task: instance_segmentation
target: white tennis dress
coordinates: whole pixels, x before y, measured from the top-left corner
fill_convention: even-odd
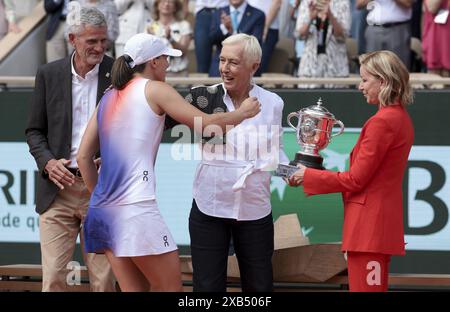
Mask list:
[[[97,117],[101,156],[101,167],[97,184],[91,197],[89,208],[84,224],[84,230],[85,247],[87,252],[103,253],[105,249],[109,249],[118,257],[140,256],[165,253],[178,249],[159,211],[155,197],[155,182],[154,165],[164,126],[165,115],[160,116],[154,113],[146,101],[144,90],[148,79],[138,78],[133,78],[123,90],[109,90],[100,101]]]

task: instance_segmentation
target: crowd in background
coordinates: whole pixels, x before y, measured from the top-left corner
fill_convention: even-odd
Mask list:
[[[246,0],[78,0],[43,0],[48,19],[46,38],[47,63],[62,58],[71,53],[72,48],[67,40],[67,25],[70,21],[68,14],[76,5],[97,7],[105,16],[108,24],[109,55],[115,57],[122,55],[124,43],[134,34],[144,32],[154,34],[163,38],[167,45],[183,51],[183,57],[171,60],[168,70],[168,76],[186,76],[194,70],[189,70],[189,60],[195,60],[195,72],[218,76],[218,58],[223,40],[234,33],[246,33],[256,36],[263,49],[263,56],[257,76],[270,71],[269,64],[278,42],[282,40],[290,40],[288,55],[292,55],[289,74],[301,77],[347,77],[351,73],[358,74],[358,67],[352,67],[349,61],[349,41],[357,45],[357,54],[378,50],[391,50],[399,56],[411,72],[428,72],[448,77],[450,68],[450,23],[448,16],[450,0]],[[29,14],[40,0],[0,0],[0,39],[8,33],[20,33],[19,19]],[[411,41],[420,42],[419,49],[412,47]]]

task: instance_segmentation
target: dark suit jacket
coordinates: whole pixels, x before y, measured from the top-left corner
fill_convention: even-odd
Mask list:
[[[226,6],[214,11],[212,18],[210,36],[211,44],[216,45],[216,51],[212,60],[209,75],[214,77],[219,75],[219,59],[222,46],[221,42],[232,34],[227,34],[225,36],[220,28],[222,10],[228,15],[230,15],[230,7]],[[262,45],[262,37],[264,28],[265,18],[264,12],[248,4],[238,27],[238,33],[243,33],[255,36]]]
[[[383,107],[365,123],[358,140],[350,156],[350,171],[340,173],[326,170],[306,169],[303,184],[305,193],[309,195],[337,192],[342,192],[344,201],[344,218],[342,250],[346,251],[369,252],[397,255],[405,254],[403,220],[402,182],[410,150],[413,143],[414,133],[412,122],[406,110],[399,105]]]
[[[56,31],[60,23],[61,18],[65,0],[45,0],[44,2],[44,6],[45,10],[49,15],[49,21],[47,27],[46,36],[46,40],[50,40],[52,38]]]
[[[71,56],[43,65],[38,69],[35,80],[35,87],[25,132],[30,151],[35,159],[39,172],[37,183],[36,211],[41,214],[47,209],[53,201],[59,189],[43,172],[46,164],[50,159],[58,159],[62,158],[69,159],[70,155],[72,132],[72,89]],[[97,98],[97,104],[106,88],[110,85],[111,81],[110,73],[113,62],[112,58],[105,56],[99,68]]]

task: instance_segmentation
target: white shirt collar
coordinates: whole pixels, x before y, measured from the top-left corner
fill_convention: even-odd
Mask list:
[[[232,102],[231,98],[228,94],[227,90],[224,85],[224,83],[220,83],[220,84],[224,90],[223,100],[227,107],[230,112],[235,110],[235,108]],[[249,92],[249,96],[251,96],[258,97],[257,86],[252,80],[251,82],[251,88]]]
[[[85,78],[81,77],[76,71],[74,65],[74,59],[75,51],[72,55],[71,60],[71,72],[72,74],[77,80],[82,81],[86,79],[92,79],[97,77],[99,72],[99,64],[96,64],[93,69],[88,72],[85,76]]]
[[[247,6],[247,2],[245,1],[237,8],[233,7],[235,6],[230,5],[230,15],[232,11],[233,12],[237,10],[239,12],[239,16],[242,17],[245,11]]]

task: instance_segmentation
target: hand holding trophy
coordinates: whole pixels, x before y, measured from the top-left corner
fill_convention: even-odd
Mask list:
[[[323,170],[323,159],[319,152],[327,146],[333,137],[340,135],[344,130],[344,124],[339,120],[335,119],[334,115],[322,106],[322,101],[320,97],[317,104],[310,106],[299,111],[290,113],[287,118],[287,122],[292,128],[296,130],[297,141],[300,146],[300,150],[296,154],[295,159],[287,165],[279,164],[277,169],[275,175],[288,178],[298,169],[297,164],[301,164],[307,167]],[[340,126],[339,132],[332,134],[332,129],[336,124]],[[292,117],[298,117],[298,123],[295,127],[291,122]]]

